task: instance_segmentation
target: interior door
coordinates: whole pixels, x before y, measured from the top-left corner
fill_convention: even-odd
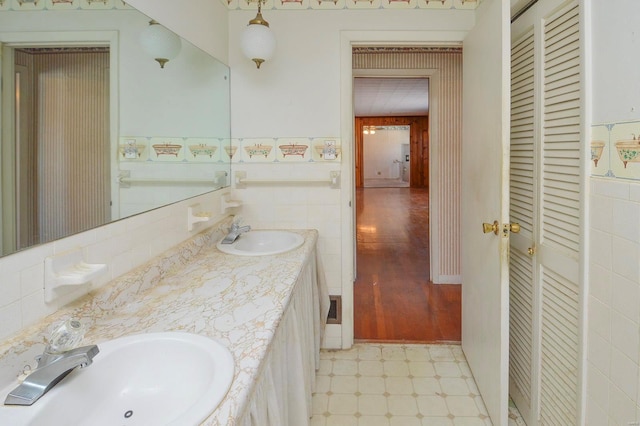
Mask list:
[[[509,2],[497,0],[485,0],[476,9],[476,23],[463,42],[463,122],[462,171],[462,347],[494,425],[507,425],[508,407],[508,361],[509,339],[508,308],[508,247],[509,231],[503,233],[504,225],[508,226],[509,134],[509,64],[510,53]],[[483,233],[482,222],[497,223],[497,233]]]

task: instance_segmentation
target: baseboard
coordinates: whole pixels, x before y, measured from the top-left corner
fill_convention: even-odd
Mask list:
[[[461,284],[461,275],[439,275],[441,276],[433,277],[431,281],[435,284]]]

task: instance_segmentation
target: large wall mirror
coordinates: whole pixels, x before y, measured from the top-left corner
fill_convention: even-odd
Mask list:
[[[0,218],[1,228],[0,255],[8,254],[178,201],[228,186],[230,173],[229,68],[182,38],[180,52],[162,68],[143,48],[141,38],[151,19],[122,2],[86,2],[86,9],[77,8],[76,2],[0,2],[1,75],[3,82],[0,107],[0,185]]]

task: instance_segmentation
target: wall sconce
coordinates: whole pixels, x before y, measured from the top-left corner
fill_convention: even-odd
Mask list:
[[[181,49],[181,38],[154,20],[151,20],[148,27],[143,30],[140,37],[140,42],[145,52],[152,57],[159,63],[162,69],[168,61],[175,58],[179,53]]]
[[[363,134],[367,135],[371,134],[371,135],[375,134],[376,130],[375,131],[375,126],[364,126],[363,129]]]
[[[268,22],[264,20],[261,14],[261,5],[266,0],[258,0],[258,12],[255,18],[249,21],[248,25],[243,32],[241,38],[241,49],[244,55],[256,63],[258,70],[261,64],[267,60],[271,59],[276,47],[276,40],[274,35],[270,28]]]

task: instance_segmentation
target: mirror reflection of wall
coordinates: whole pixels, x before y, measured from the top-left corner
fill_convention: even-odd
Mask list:
[[[140,35],[149,25],[149,18],[125,5],[106,10],[0,10],[1,71],[7,84],[3,87],[0,161],[1,175],[0,219],[2,232],[0,255],[83,231],[115,220],[165,205],[228,185],[230,171],[229,68],[184,40],[179,55],[162,68],[142,50]]]

